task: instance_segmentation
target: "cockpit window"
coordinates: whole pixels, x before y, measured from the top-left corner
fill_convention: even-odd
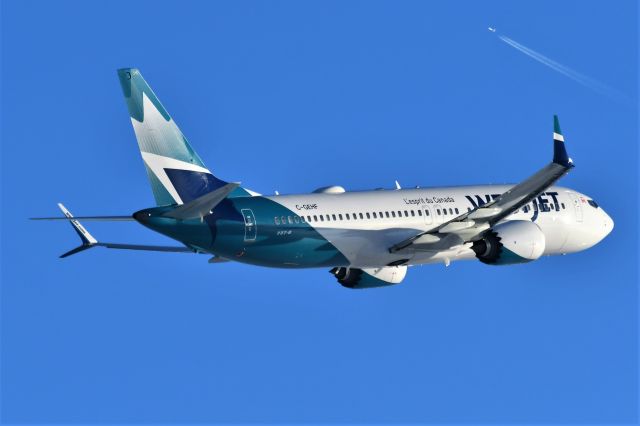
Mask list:
[[[599,207],[597,203],[593,200],[587,200],[588,204],[593,207],[596,208],[598,208]]]

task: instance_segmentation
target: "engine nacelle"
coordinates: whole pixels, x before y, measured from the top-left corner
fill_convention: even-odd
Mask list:
[[[534,222],[517,220],[518,221],[510,221],[496,225],[480,240],[474,242],[471,249],[476,253],[476,257],[483,263],[494,265],[503,265],[529,262],[537,259],[544,253],[545,247],[545,236],[538,226]]]
[[[379,287],[397,284],[401,282],[406,275],[407,265],[401,265],[399,266],[393,266],[378,268],[366,268],[362,269],[341,267],[333,268],[330,272],[335,275],[341,285],[345,287],[355,289]]]

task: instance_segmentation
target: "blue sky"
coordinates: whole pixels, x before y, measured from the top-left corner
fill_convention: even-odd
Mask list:
[[[637,167],[637,4],[631,1],[603,2],[335,2],[60,2],[2,1],[2,420],[7,423],[411,422],[416,423],[634,423],[638,418]],[[154,204],[115,72],[117,67],[138,67],[210,169],[217,175],[263,193],[296,193],[335,183],[350,189],[391,187],[396,178],[405,186],[518,182],[551,159],[552,114],[559,114],[570,154],[578,166],[561,183],[593,196],[616,221],[615,231],[599,245],[583,253],[511,267],[489,267],[476,262],[414,267],[400,286],[372,291],[346,291],[324,270],[285,271],[234,264],[209,265],[205,256],[92,250],[62,261],[56,256],[79,243],[67,224],[28,222],[26,217],[57,214],[55,203],[61,201],[75,214],[126,214]],[[485,29],[491,25],[515,41],[627,94],[635,101],[628,106],[596,93],[511,48]],[[168,240],[132,223],[87,223],[88,230],[104,241],[166,244]]]

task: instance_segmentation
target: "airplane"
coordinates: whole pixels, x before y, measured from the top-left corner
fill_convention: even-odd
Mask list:
[[[95,216],[75,217],[60,203],[64,217],[33,218],[43,220],[68,220],[83,243],[59,257],[66,257],[94,247],[120,249],[209,254],[211,263],[234,261],[254,265],[282,268],[328,268],[342,286],[355,289],[381,287],[399,283],[405,278],[408,266],[476,259],[487,265],[510,265],[533,261],[545,256],[580,252],[597,244],[612,231],[615,222],[590,196],[554,184],[575,166],[567,153],[558,118],[554,115],[553,160],[517,185],[483,185],[402,189],[396,181],[396,188],[365,191],[346,191],[342,186],[327,186],[305,194],[265,196],[215,176],[204,164],[136,68],[123,68],[118,74],[135,134],[157,205],[125,216]],[[98,242],[79,221],[110,221],[131,220],[180,242],[181,246],[155,246]]]
[[[488,27],[488,30],[493,33],[497,32],[496,31],[496,29],[492,27]]]

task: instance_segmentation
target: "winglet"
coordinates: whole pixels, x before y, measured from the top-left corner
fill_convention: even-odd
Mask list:
[[[64,258],[77,253],[93,247],[97,245],[97,241],[77,220],[73,219],[73,215],[65,208],[63,204],[59,203],[58,202],[58,206],[62,212],[66,217],[70,219],[69,221],[73,228],[79,236],[83,244],[61,255],[60,258]]]
[[[568,156],[565,145],[563,136],[560,127],[558,116],[554,114],[554,132],[553,136],[554,140],[554,153],[553,162],[561,165],[567,167],[573,167],[573,162]]]

